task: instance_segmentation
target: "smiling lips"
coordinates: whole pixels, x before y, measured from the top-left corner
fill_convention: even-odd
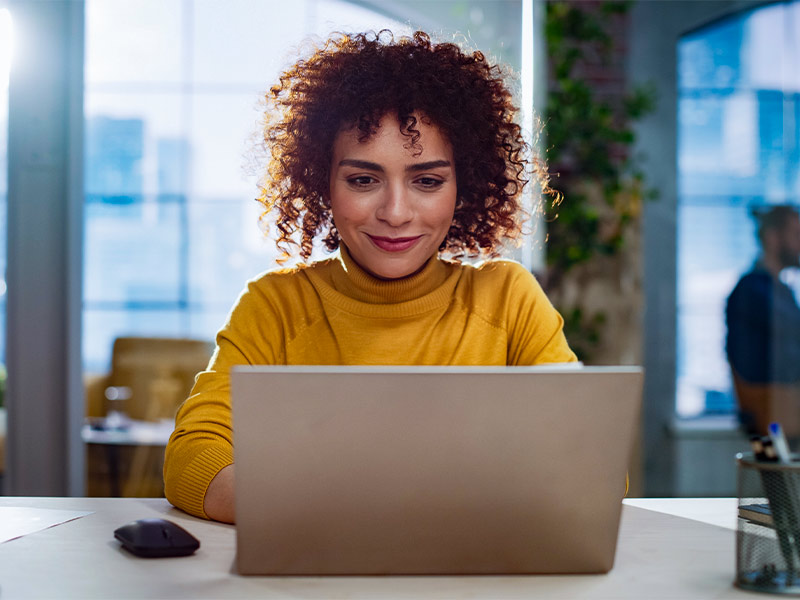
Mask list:
[[[369,238],[375,246],[382,250],[389,252],[402,252],[412,247],[420,240],[422,236],[395,238],[368,235]]]

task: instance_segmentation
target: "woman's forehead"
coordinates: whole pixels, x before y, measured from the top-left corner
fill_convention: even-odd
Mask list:
[[[362,130],[354,125],[340,131],[336,136],[333,147],[333,155],[340,158],[344,154],[399,154],[415,157],[425,155],[427,159],[435,156],[447,160],[452,160],[452,147],[439,128],[428,119],[415,114],[416,122],[410,129],[404,122],[403,127],[395,115],[388,113],[381,118],[372,134],[365,138]]]
[[[402,114],[397,110],[388,110],[380,116],[365,114],[353,119],[341,122],[337,131],[337,135],[347,132],[355,132],[364,139],[370,137],[386,126],[394,127],[410,135],[421,124],[441,129],[437,123],[423,111],[416,110]]]

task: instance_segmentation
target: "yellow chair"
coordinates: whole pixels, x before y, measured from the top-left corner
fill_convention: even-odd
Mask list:
[[[197,373],[206,368],[214,345],[204,340],[172,338],[132,337],[120,337],[115,340],[112,351],[111,370],[107,375],[87,377],[85,382],[87,417],[106,416],[111,404],[105,395],[109,388],[128,388],[130,397],[120,402],[117,408],[133,419],[145,421],[156,421],[173,418],[181,402],[188,396]],[[89,448],[88,464],[87,493],[91,496],[110,496],[113,487],[110,482],[113,473],[118,473],[123,496],[135,496],[146,497],[163,495],[161,472],[164,448],[155,446],[126,446],[106,449],[106,458],[102,456],[101,449]],[[116,461],[112,470],[108,463]]]

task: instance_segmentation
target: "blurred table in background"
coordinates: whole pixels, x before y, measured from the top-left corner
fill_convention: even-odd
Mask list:
[[[91,496],[159,497],[163,495],[162,470],[164,450],[174,427],[173,419],[163,419],[153,422],[128,419],[121,421],[104,418],[88,418],[82,429],[82,439],[87,445],[87,493]],[[102,454],[102,460],[97,459],[97,453]]]

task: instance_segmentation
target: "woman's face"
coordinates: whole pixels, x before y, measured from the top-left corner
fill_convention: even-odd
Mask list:
[[[333,219],[340,236],[356,263],[368,272],[381,279],[398,279],[417,273],[438,250],[448,231],[453,219],[457,193],[455,167],[451,145],[434,125],[425,123],[417,113],[417,125],[420,135],[417,150],[407,147],[409,139],[401,133],[396,117],[389,115],[384,116],[375,135],[363,142],[358,141],[358,130],[354,128],[340,132],[334,142],[330,181],[330,196]]]

